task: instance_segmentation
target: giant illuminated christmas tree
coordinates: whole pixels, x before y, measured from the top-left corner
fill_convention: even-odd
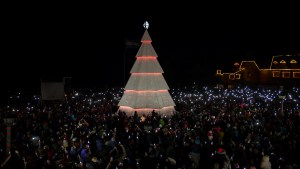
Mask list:
[[[127,115],[133,115],[135,111],[140,115],[144,114],[146,115],[154,111],[160,114],[167,115],[172,115],[175,110],[175,104],[168,92],[169,88],[162,74],[164,73],[157,59],[157,54],[154,49],[152,45],[152,41],[149,34],[147,30],[149,25],[147,21],[144,24],[145,30],[144,34],[141,40],[142,43],[136,55],[136,60],[130,72],[131,75],[125,87],[124,93],[118,105],[120,111],[126,112]]]

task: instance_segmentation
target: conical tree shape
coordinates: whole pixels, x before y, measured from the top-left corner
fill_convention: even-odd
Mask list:
[[[169,88],[162,74],[164,73],[157,59],[157,54],[154,49],[152,45],[152,40],[146,28],[143,36],[141,40],[142,43],[136,55],[136,60],[130,72],[131,75],[125,87],[124,93],[118,105],[120,111],[126,112],[127,115],[133,115],[136,111],[140,117],[143,113],[146,115],[152,113],[153,110],[158,113],[165,115],[172,115],[175,110],[175,104],[168,91]]]

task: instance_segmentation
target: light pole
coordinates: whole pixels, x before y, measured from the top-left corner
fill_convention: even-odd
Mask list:
[[[283,116],[284,115],[283,111],[284,111],[283,107],[284,99],[287,97],[284,95],[280,95],[279,97],[281,100],[281,115]]]
[[[126,66],[125,68],[126,63],[126,59],[124,58],[126,58],[127,48],[127,41],[125,41],[125,43],[123,55],[123,70],[124,68],[123,73],[123,84],[125,88],[126,80],[125,82],[126,78]]]

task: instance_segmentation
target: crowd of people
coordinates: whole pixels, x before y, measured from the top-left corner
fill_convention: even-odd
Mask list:
[[[172,89],[170,93],[176,105],[176,112],[171,116],[167,116],[154,111],[142,115],[136,113],[132,116],[128,116],[123,112],[117,111],[117,105],[123,93],[123,89],[80,89],[67,93],[65,100],[58,102],[43,102],[38,95],[27,96],[17,92],[9,98],[8,104],[0,108],[1,117],[0,128],[0,163],[3,168],[34,169],[60,168],[109,169],[196,169],[200,168],[209,169],[276,169],[280,168],[295,169],[300,167],[300,111],[299,107],[300,93],[300,88],[282,89],[275,89],[240,87],[232,89],[225,89],[210,87],[200,87],[195,85],[191,87]],[[11,146],[11,151],[8,156],[5,151],[6,143],[6,127],[3,121],[4,112],[10,112],[15,114],[15,119],[12,127]]]

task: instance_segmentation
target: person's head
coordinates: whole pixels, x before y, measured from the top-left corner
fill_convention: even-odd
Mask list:
[[[219,169],[220,168],[218,163],[214,163],[213,165],[213,169]]]
[[[223,169],[228,169],[229,167],[229,163],[226,161],[224,161],[223,164]]]

